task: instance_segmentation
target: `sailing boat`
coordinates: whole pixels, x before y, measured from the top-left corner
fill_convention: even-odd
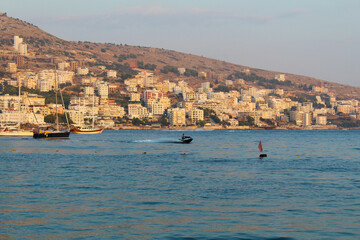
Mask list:
[[[76,128],[72,129],[71,132],[77,134],[98,134],[102,133],[103,129],[101,128],[95,127],[95,123],[94,108],[95,97],[93,93],[92,113],[92,125],[90,126],[83,126]],[[80,99],[79,101],[79,107],[80,105]]]
[[[21,83],[19,78],[18,80],[19,91],[18,106],[18,122],[17,127],[12,127],[8,126],[1,130],[0,133],[0,137],[29,137],[33,136],[33,131],[31,130],[27,130],[21,129]]]
[[[33,138],[47,138],[51,139],[60,138],[69,138],[70,132],[68,129],[64,130],[60,130],[59,127],[58,109],[57,106],[58,106],[57,101],[57,87],[58,89],[57,80],[57,73],[55,69],[55,88],[56,101],[55,99],[56,104],[55,108],[56,122],[56,129],[52,127],[47,125],[39,127],[40,128],[35,131],[34,130]],[[62,105],[63,103],[63,98],[60,90],[60,92],[62,101]],[[68,119],[66,115],[67,124],[69,129]]]

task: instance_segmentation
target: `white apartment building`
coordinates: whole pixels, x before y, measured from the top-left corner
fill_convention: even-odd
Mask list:
[[[14,36],[14,46],[13,44],[14,50],[15,48],[18,52],[19,50],[19,45],[23,43],[23,38],[21,38],[18,36]]]
[[[98,92],[101,98],[103,98],[107,99],[109,94],[109,89],[108,84],[106,84],[102,83],[104,84],[99,84],[98,87]]]
[[[157,98],[157,102],[161,103],[164,107],[166,109],[170,108],[171,106],[171,102],[169,98],[167,97],[162,97],[158,99]]]
[[[56,74],[55,70],[43,70],[37,73],[37,89],[38,89],[43,92],[47,92],[48,91],[53,90],[56,88],[55,84]],[[58,80],[57,83],[58,84],[59,84]]]
[[[179,73],[182,75],[186,72],[186,68],[178,68]]]
[[[94,85],[92,84],[96,83],[97,79],[96,77],[88,76],[90,77],[82,78],[81,80],[81,84],[86,85]]]
[[[170,123],[173,126],[185,126],[186,124],[186,116],[185,109],[181,108],[170,108],[172,109],[168,109],[167,111]]]
[[[318,115],[316,118],[316,124],[319,125],[326,125],[327,123],[327,116],[323,115]]]
[[[301,108],[303,111],[308,113],[313,111],[313,103],[311,102],[305,102],[303,103],[302,104],[302,108]]]
[[[16,63],[8,63],[7,66],[6,71],[10,73],[16,73],[17,71],[17,67]]]
[[[18,123],[18,122],[22,123],[39,124],[44,124],[44,116],[41,114],[34,113],[30,112],[24,112],[14,111],[10,110],[12,111],[2,111],[2,113],[0,113],[0,122],[3,124]]]
[[[90,96],[94,95],[94,87],[86,86],[84,89],[84,91],[85,95]]]
[[[307,112],[305,113],[304,114],[303,126],[308,126],[312,125],[312,113]]]
[[[141,95],[142,94],[138,93],[131,92],[130,95],[130,101],[133,102],[140,102],[141,98],[140,100]]]
[[[164,113],[165,109],[163,105],[164,104],[162,104],[158,102],[153,102],[151,106],[151,113],[154,115],[162,115]]]
[[[56,87],[53,84],[52,80],[50,79],[39,79],[37,82],[37,88],[42,92],[48,92],[54,89]]]
[[[189,118],[190,118],[192,124],[196,124],[199,121],[203,121],[204,119],[204,111],[200,109],[196,109],[198,108],[190,110],[189,114]]]
[[[5,95],[1,95],[0,98],[0,110],[2,110],[2,111],[11,109],[14,110],[18,110],[19,106],[19,96],[15,96],[7,94]]]
[[[84,117],[85,117],[84,113],[77,110],[67,110],[66,112],[69,114],[70,118],[74,123],[74,124],[78,125],[82,125],[85,124]]]
[[[341,103],[337,105],[337,112],[341,112],[347,114],[348,114],[354,111],[354,106],[350,104],[342,103]]]
[[[22,43],[20,44],[19,45],[19,50],[18,50],[20,54],[21,55],[22,55],[26,56],[28,52],[27,45],[27,44]]]
[[[144,107],[140,104],[128,104],[128,112],[129,118],[143,118],[148,117],[148,111],[146,107]]]
[[[29,72],[27,72],[25,77],[23,81],[23,82],[22,86],[23,85],[27,88],[32,89],[36,89],[37,85],[37,75],[33,73]]]
[[[286,74],[278,74],[276,75],[275,75],[274,79],[278,80],[279,81],[285,81],[286,80],[285,75]]]
[[[89,69],[85,67],[80,67],[76,69],[77,76],[78,75],[87,75],[89,73]]]
[[[117,76],[117,72],[114,70],[108,70],[110,71],[106,71],[108,72],[106,73],[108,78],[116,78]]]
[[[114,103],[104,103],[106,104],[99,105],[99,116],[115,118],[118,117],[123,117],[124,115],[124,108]]]
[[[57,75],[57,81],[59,85],[62,84],[70,83],[73,84],[73,80],[74,72],[70,71],[58,70],[56,71]]]

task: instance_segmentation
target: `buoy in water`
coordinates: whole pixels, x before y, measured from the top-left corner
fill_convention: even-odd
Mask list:
[[[179,154],[181,155],[183,155],[187,154],[183,152],[181,153]]]
[[[56,152],[59,152],[59,150],[56,150]]]
[[[260,154],[259,157],[262,158],[267,157],[267,154]]]
[[[13,151],[16,151],[16,149],[13,149]]]
[[[147,154],[147,152],[143,152],[143,154]]]
[[[97,151],[94,152],[97,153]]]

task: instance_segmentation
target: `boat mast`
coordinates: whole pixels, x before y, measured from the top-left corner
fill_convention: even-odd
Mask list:
[[[55,70],[55,88],[56,102],[55,100],[56,104],[56,114],[55,112],[56,116],[56,128],[58,132],[59,130],[59,121],[58,116],[57,101],[57,88],[58,90],[57,83],[57,76],[56,67]]]
[[[95,95],[93,92],[93,96],[92,109],[92,119],[93,117],[92,122],[92,127],[94,130],[94,124],[95,120],[94,113],[94,107]]]
[[[20,130],[21,126],[21,122],[20,124],[21,120],[21,82],[19,77],[18,79],[18,85],[19,89],[18,90],[19,94],[18,101],[18,130]]]

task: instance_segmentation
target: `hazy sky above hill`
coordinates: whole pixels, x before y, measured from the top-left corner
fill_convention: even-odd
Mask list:
[[[38,0],[0,0],[0,12],[7,12],[9,16],[27,21],[56,36],[66,40],[119,43],[131,45],[162,48],[199,55],[257,68],[314,77],[324,80],[356,86],[360,86],[360,0],[354,0],[102,0],[64,0],[60,1]]]

